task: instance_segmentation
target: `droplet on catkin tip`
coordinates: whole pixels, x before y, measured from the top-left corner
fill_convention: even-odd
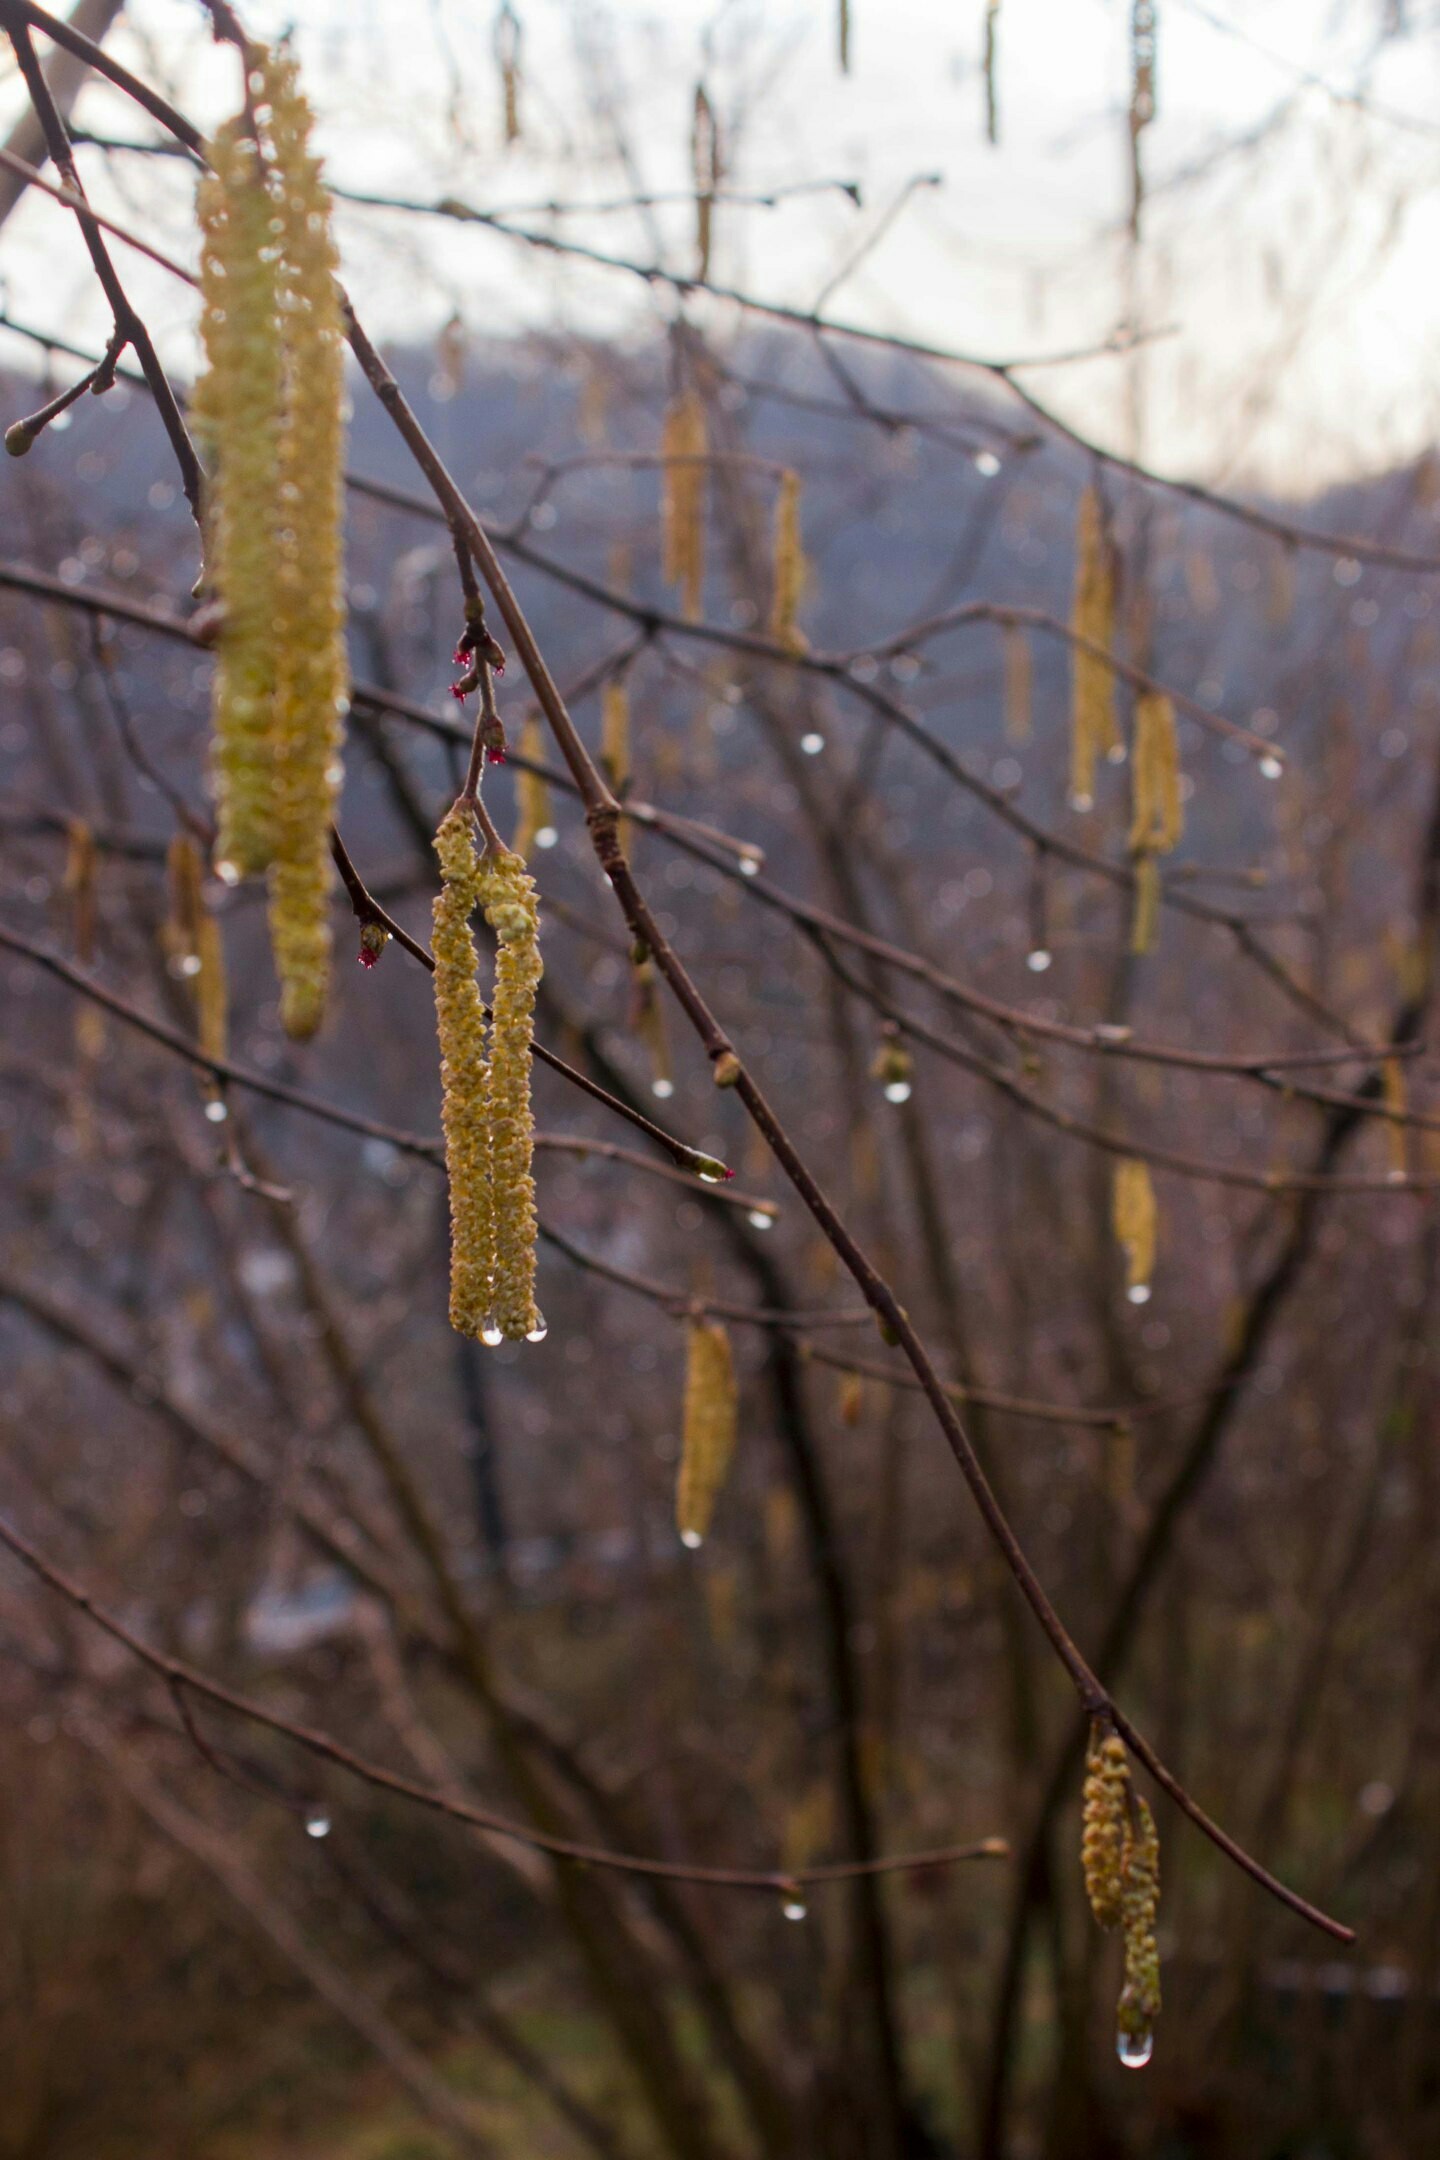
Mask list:
[[[218,1099],[212,1099],[205,1104],[204,1115],[208,1121],[216,1124],[226,1121],[228,1114],[228,1109],[224,1102]]]
[[[1152,1294],[1151,1285],[1147,1281],[1130,1285],[1127,1292],[1128,1301],[1137,1306],[1147,1303],[1150,1299]]]
[[[1136,2069],[1146,2066],[1152,2058],[1154,2044],[1153,2032],[1147,2028],[1138,2032],[1120,2031],[1117,2035],[1116,2050],[1119,2061],[1126,2067]]]
[[[227,886],[234,886],[239,883],[241,874],[237,865],[228,859],[217,860],[214,866],[216,877]]]
[[[660,1077],[653,1080],[651,1090],[655,1097],[662,1100],[671,1098],[675,1091],[673,1081],[664,1077]]]
[[[537,1344],[544,1341],[548,1334],[548,1325],[543,1315],[537,1309],[534,1326],[526,1332],[525,1340],[530,1343]]]
[[[892,1104],[902,1104],[909,1100],[912,1093],[912,1085],[908,1080],[897,1079],[885,1084],[883,1091],[885,1099]]]
[[[1284,770],[1282,760],[1273,754],[1266,754],[1259,759],[1259,772],[1266,778],[1273,781],[1281,778]]]
[[[782,1899],[782,1914],[788,1921],[801,1922],[807,1918],[808,1908],[802,1897],[797,1893],[789,1893]]]
[[[817,756],[825,749],[825,737],[818,732],[812,731],[803,735],[800,740],[800,748],[807,756]]]
[[[1087,813],[1093,809],[1093,797],[1087,793],[1079,792],[1072,794],[1070,798],[1070,807],[1078,813]]]
[[[557,829],[551,825],[543,825],[536,832],[534,836],[534,846],[540,849],[551,849],[557,844],[559,837]]]
[[[481,1342],[488,1347],[497,1347],[503,1340],[503,1332],[493,1318],[487,1318],[481,1329]]]
[[[773,1228],[774,1222],[774,1214],[759,1208],[748,1211],[747,1220],[752,1228],[763,1231]]]
[[[306,1835],[317,1840],[322,1839],[329,1835],[332,1827],[331,1817],[325,1809],[317,1805],[307,1809],[304,1820]]]
[[[680,1541],[687,1549],[694,1550],[699,1548],[703,1542],[703,1534],[691,1527],[686,1527],[680,1531]]]
[[[746,854],[738,857],[738,868],[741,875],[752,878],[758,874],[760,867],[760,862],[754,855]]]
[[[1052,963],[1053,955],[1046,947],[1035,947],[1026,955],[1026,966],[1032,972],[1039,973],[1047,971]]]

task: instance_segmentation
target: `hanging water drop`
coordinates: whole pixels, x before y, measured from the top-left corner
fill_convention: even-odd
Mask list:
[[[1032,972],[1039,973],[1047,971],[1052,963],[1053,955],[1046,947],[1036,947],[1026,955],[1026,966]]]
[[[885,1084],[883,1089],[884,1099],[893,1104],[902,1104],[911,1098],[912,1086],[908,1079],[895,1079]]]
[[[763,1209],[756,1208],[748,1211],[747,1220],[751,1227],[759,1231],[765,1231],[774,1227],[774,1217],[772,1213]]]
[[[802,1922],[807,1918],[808,1908],[797,1889],[786,1893],[782,1901],[782,1913],[784,1918],[793,1922]]]
[[[503,1332],[492,1316],[484,1322],[481,1333],[481,1340],[487,1347],[497,1347],[503,1340]]]
[[[699,1548],[703,1541],[702,1533],[692,1528],[688,1527],[680,1531],[680,1542],[688,1549],[694,1550]]]
[[[331,1818],[328,1812],[317,1804],[307,1808],[304,1820],[305,1834],[314,1839],[322,1839],[329,1835],[332,1827]]]
[[[197,953],[186,953],[179,957],[174,971],[183,978],[193,978],[201,972],[201,959]]]
[[[1079,792],[1070,795],[1070,807],[1078,813],[1087,813],[1093,809],[1093,797],[1087,793]]]
[[[1138,1306],[1145,1304],[1150,1300],[1152,1293],[1151,1285],[1147,1282],[1139,1282],[1129,1286],[1127,1293],[1128,1301]]]
[[[217,1124],[225,1121],[228,1116],[228,1111],[224,1102],[218,1099],[212,1099],[205,1104],[204,1115],[207,1120]]]
[[[551,849],[557,844],[559,837],[557,829],[551,825],[543,825],[536,832],[534,836],[534,845],[540,849]]]
[[[534,1326],[525,1334],[525,1340],[530,1343],[540,1343],[546,1339],[548,1332],[548,1325],[543,1316],[537,1309]]]
[[[1153,2032],[1148,2026],[1132,2031],[1122,2029],[1117,2033],[1116,2049],[1119,2062],[1126,2067],[1136,2069],[1146,2066],[1151,2060],[1154,2045]]]
[[[216,862],[214,866],[216,877],[227,886],[234,886],[239,883],[241,874],[236,864],[231,861],[222,859]]]
[[[1268,753],[1259,759],[1259,769],[1262,776],[1273,781],[1281,778],[1283,771],[1282,760],[1272,753]]]
[[[747,877],[753,877],[758,874],[760,866],[759,860],[755,856],[747,854],[739,857],[738,866],[740,874]]]
[[[660,1100],[668,1099],[675,1093],[673,1080],[662,1076],[653,1080],[651,1090],[653,1095]]]
[[[800,747],[803,753],[809,756],[819,755],[825,747],[825,737],[819,732],[811,731],[803,735],[800,740]]]

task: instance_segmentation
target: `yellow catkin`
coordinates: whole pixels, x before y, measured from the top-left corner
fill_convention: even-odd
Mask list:
[[[666,1099],[674,1092],[673,1070],[670,1057],[668,1038],[655,968],[652,961],[645,959],[635,963],[633,981],[633,1023],[635,1032],[646,1049],[650,1060],[652,1093]]]
[[[1114,1735],[1104,1736],[1098,1728],[1092,1729],[1084,1788],[1081,1859],[1087,1897],[1098,1925],[1109,1930],[1120,1926],[1123,1916],[1123,1860],[1126,1832],[1126,1809],[1130,1786],[1130,1773],[1123,1743]]]
[[[1077,645],[1072,654],[1072,710],[1070,788],[1073,806],[1083,810],[1093,806],[1097,760],[1118,750],[1114,673],[1107,661]],[[1098,492],[1090,486],[1081,495],[1077,518],[1076,543],[1076,575],[1071,623],[1075,637],[1108,653],[1114,644],[1115,596],[1113,565]]]
[[[228,988],[222,933],[217,919],[202,907],[197,926],[196,954],[199,966],[194,978],[200,1048],[210,1057],[222,1061],[228,1057]]]
[[[478,886],[480,903],[498,943],[486,1092],[494,1249],[491,1308],[495,1327],[506,1340],[537,1339],[545,1330],[535,1299],[537,1217],[532,1169],[534,1122],[530,1095],[534,1007],[542,970],[536,890],[521,858],[508,851],[490,851],[480,861]]]
[[[729,1336],[722,1325],[697,1319],[688,1322],[682,1449],[676,1492],[676,1519],[680,1537],[687,1546],[699,1546],[709,1529],[715,1503],[733,1456],[737,1421],[737,1396]]]
[[[852,1428],[860,1424],[864,1407],[864,1381],[861,1375],[853,1373],[842,1374],[839,1391],[838,1408],[842,1423]]]
[[[1013,746],[1022,746],[1030,740],[1032,729],[1032,663],[1027,634],[1018,624],[1006,626],[1003,643],[1004,663],[1004,721],[1006,738]]]
[[[97,852],[92,828],[83,819],[70,820],[63,885],[72,905],[73,944],[76,958],[83,966],[93,960],[95,941]]]
[[[1131,1794],[1132,1814],[1127,1815],[1121,1856],[1122,1896],[1121,1922],[1124,1934],[1125,1976],[1118,2007],[1118,2024],[1122,2047],[1138,2052],[1147,2048],[1162,2005],[1156,1925],[1160,1885],[1158,1836],[1150,1809],[1142,1797]]]
[[[851,35],[852,29],[850,0],[838,0],[837,33],[837,51],[839,66],[842,73],[849,74],[851,62]]]
[[[1136,860],[1130,951],[1137,956],[1146,954],[1153,949],[1158,931],[1160,906],[1160,879],[1157,861],[1153,855],[1147,853]]]
[[[180,833],[173,838],[166,853],[170,911],[161,936],[170,970],[189,984],[195,1003],[200,1047],[211,1057],[222,1060],[228,1056],[228,985],[220,925],[205,906],[201,852],[189,834]]]
[[[323,1016],[331,956],[329,830],[340,777],[344,724],[349,701],[342,543],[344,496],[344,345],[328,193],[309,145],[312,117],[291,60],[281,57],[266,63],[280,253],[279,292],[286,362],[276,533],[275,850],[270,872],[270,927],[281,988],[282,1023],[293,1037],[310,1036]]]
[[[623,795],[631,779],[630,706],[628,685],[623,675],[611,675],[604,683],[601,702],[600,764],[610,787],[618,795]]]
[[[553,834],[552,813],[548,783],[542,776],[516,765],[516,784],[518,819],[512,843],[512,852],[528,859],[540,834]],[[538,716],[532,712],[524,719],[519,748],[520,756],[538,761],[543,757],[545,745],[544,735]]]
[[[1156,1258],[1158,1211],[1150,1172],[1144,1161],[1126,1156],[1115,1164],[1112,1197],[1112,1219],[1114,1234],[1126,1257],[1127,1289],[1132,1293],[1149,1286]]]
[[[1402,1121],[1406,1113],[1407,1091],[1403,1066],[1397,1058],[1387,1058],[1382,1065],[1382,1085],[1384,1106],[1389,1114],[1386,1120],[1386,1137],[1390,1176],[1398,1181],[1406,1176],[1408,1171],[1407,1128]]]
[[[434,991],[441,1056],[444,1131],[451,1217],[450,1321],[461,1334],[480,1338],[489,1324],[494,1235],[490,1165],[490,1127],[487,1112],[487,1044],[484,1008],[476,980],[477,955],[469,920],[479,901],[480,880],[470,810],[457,804],[441,823],[434,842],[443,880],[433,908]]]
[[[1132,821],[1128,843],[1133,853],[1171,853],[1184,833],[1176,720],[1172,701],[1162,693],[1145,691],[1136,699],[1132,761]]]
[[[704,575],[705,458],[707,449],[707,430],[704,403],[693,389],[675,398],[666,412],[662,436],[663,480],[663,573],[667,582],[681,586],[683,610],[691,621],[699,617]]]
[[[696,201],[697,234],[696,238],[697,278],[704,283],[710,274],[715,195],[721,180],[720,140],[717,119],[703,84],[697,84],[694,97],[691,149]]]
[[[216,869],[229,882],[267,869],[274,849],[272,714],[276,581],[274,517],[278,485],[283,375],[270,195],[258,150],[233,121],[209,145],[210,172],[201,182],[197,204],[201,233],[201,340],[205,365],[196,386],[193,411],[197,432],[213,467],[206,504],[207,579],[223,606],[212,689],[213,779],[217,803]]]
[[[787,470],[782,474],[776,500],[772,608],[769,628],[771,637],[789,651],[798,653],[806,650],[806,641],[798,626],[798,612],[808,580],[808,566],[803,547],[800,513],[800,477],[794,470]]]

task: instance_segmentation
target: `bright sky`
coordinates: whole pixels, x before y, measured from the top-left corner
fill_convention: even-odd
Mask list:
[[[514,0],[524,28],[523,140],[504,149],[489,0],[253,0],[245,20],[262,34],[294,25],[337,182],[422,199],[450,193],[492,208],[686,187],[691,99],[702,72],[728,139],[731,188],[759,191],[827,178],[861,183],[861,212],[836,191],[719,215],[713,275],[771,299],[808,306],[918,176],[931,174],[826,304],[832,315],[988,356],[1056,352],[1104,340],[1126,317],[1131,291],[1153,342],[1139,373],[1144,454],[1164,469],[1302,488],[1414,454],[1440,434],[1440,13],[1433,0],[1159,0],[1158,116],[1143,140],[1151,197],[1138,260],[1125,242],[1129,0],[1001,0],[998,21],[999,148],[985,143],[980,67],[985,0],[853,0],[853,72],[838,73],[833,0]],[[476,334],[540,324],[629,331],[670,312],[674,302],[616,274],[561,265],[476,230],[354,209],[341,222],[347,278],[367,320],[384,334],[431,335],[456,311]],[[98,342],[104,328],[78,238],[55,205],[32,200],[0,234],[6,303],[19,315]],[[112,47],[209,123],[233,100],[233,63],[211,49],[196,0],[134,0]],[[179,168],[89,151],[96,200],[178,253],[189,254],[189,184]],[[1088,432],[1124,448],[1136,423],[1130,361],[1036,370],[1030,382]],[[653,213],[567,219],[560,230],[620,254],[691,268],[693,211],[685,204]],[[138,263],[126,276],[179,364],[188,362],[189,295]],[[98,90],[77,117],[97,131],[144,138],[150,123]],[[19,104],[13,75],[4,88],[6,119]]]

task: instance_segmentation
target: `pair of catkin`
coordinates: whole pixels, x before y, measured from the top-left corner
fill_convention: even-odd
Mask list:
[[[1076,641],[1072,664],[1070,791],[1073,807],[1084,811],[1092,807],[1095,797],[1097,760],[1117,754],[1121,746],[1115,711],[1115,677],[1109,661],[1099,655],[1112,649],[1115,630],[1115,584],[1113,555],[1097,490],[1088,486],[1080,497],[1076,537],[1076,571],[1071,626]]]
[[[696,1317],[686,1322],[687,1352],[684,1390],[682,1446],[676,1492],[676,1524],[682,1543],[697,1548],[708,1532],[716,1502],[733,1456],[737,1429],[737,1394],[730,1340],[723,1325]]]
[[[1134,1791],[1125,1746],[1116,1734],[1092,1731],[1085,1778],[1081,1856],[1086,1892],[1097,1924],[1108,1930],[1121,1929],[1124,1942],[1125,1976],[1117,2012],[1121,2040],[1137,2047],[1146,2040],[1161,2008],[1158,1950],[1155,1931],[1159,1892],[1159,1846],[1153,1817],[1146,1801]]]
[[[329,197],[309,144],[312,116],[291,58],[260,52],[259,138],[243,116],[222,127],[210,148],[211,170],[200,186],[202,341],[206,365],[196,390],[196,419],[214,467],[207,514],[208,579],[222,608],[212,702],[219,872],[227,881],[268,872],[270,925],[286,1030],[297,1038],[312,1035],[322,1019],[331,958],[329,833],[348,699],[342,552],[343,488],[343,338]]]
[[[518,854],[493,849],[476,859],[472,807],[463,800],[451,808],[435,836],[443,881],[433,915],[434,983],[442,1063],[443,1112],[452,1230],[450,1320],[458,1332],[487,1341],[538,1339],[545,1327],[535,1301],[536,1223],[530,1081],[535,997],[542,970],[535,889]],[[477,955],[469,919],[479,906],[498,940],[490,1026],[476,980]]]

